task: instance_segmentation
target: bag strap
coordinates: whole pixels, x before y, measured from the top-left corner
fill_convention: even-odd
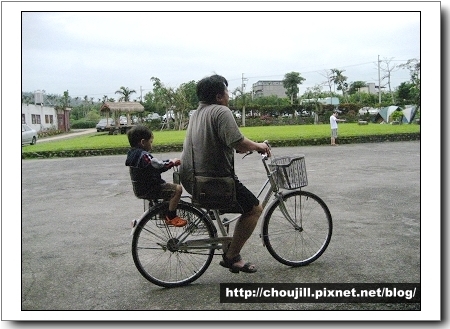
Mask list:
[[[191,148],[191,158],[192,162],[193,176],[195,176],[195,168],[194,155],[194,151],[192,137],[192,126],[189,132],[190,136]]]

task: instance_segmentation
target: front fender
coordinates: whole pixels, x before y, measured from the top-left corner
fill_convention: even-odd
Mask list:
[[[262,244],[265,248],[265,245],[263,237],[263,225],[266,218],[267,214],[272,207],[276,206],[280,199],[284,199],[287,196],[293,193],[297,193],[297,190],[282,190],[273,198],[272,199],[265,207],[262,214],[262,219],[263,219],[260,226],[260,236],[262,243]]]

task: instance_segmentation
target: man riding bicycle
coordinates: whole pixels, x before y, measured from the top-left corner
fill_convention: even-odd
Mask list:
[[[200,80],[197,85],[197,95],[200,102],[199,106],[190,119],[183,148],[180,171],[182,184],[189,193],[193,193],[193,161],[195,165],[195,171],[207,176],[220,177],[233,175],[234,171],[234,150],[243,153],[253,151],[270,154],[269,146],[264,143],[257,143],[248,139],[241,133],[232,113],[228,106],[229,97],[227,80],[223,77],[218,75],[214,75]],[[236,181],[236,187],[238,207],[232,212],[243,213],[236,225],[231,243],[224,248],[223,260],[219,263],[224,267],[228,268],[234,273],[244,272],[251,273],[256,272],[256,266],[243,260],[239,253],[254,230],[263,209],[255,195],[249,190],[234,176]]]

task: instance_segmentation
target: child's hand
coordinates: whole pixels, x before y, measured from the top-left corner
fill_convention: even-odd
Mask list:
[[[179,166],[181,164],[181,160],[177,158],[175,158],[171,160],[174,164],[174,166]]]

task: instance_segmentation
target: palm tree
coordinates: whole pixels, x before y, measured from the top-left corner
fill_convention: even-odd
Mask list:
[[[345,70],[332,69],[334,76],[333,80],[334,84],[338,86],[337,89],[342,91],[344,98],[346,98],[346,92],[348,88],[348,83],[346,82],[347,78],[347,77],[342,74],[344,71]]]
[[[294,100],[296,100],[299,89],[298,85],[303,83],[302,82],[306,79],[301,76],[300,73],[296,72],[289,72],[291,73],[286,73],[283,80],[283,86],[286,90],[286,94],[291,100],[291,104],[294,104]]]
[[[121,85],[120,89],[115,92],[115,94],[119,94],[122,95],[119,99],[119,101],[129,102],[130,100],[130,95],[137,92],[134,90],[130,90],[129,88],[122,86]]]

